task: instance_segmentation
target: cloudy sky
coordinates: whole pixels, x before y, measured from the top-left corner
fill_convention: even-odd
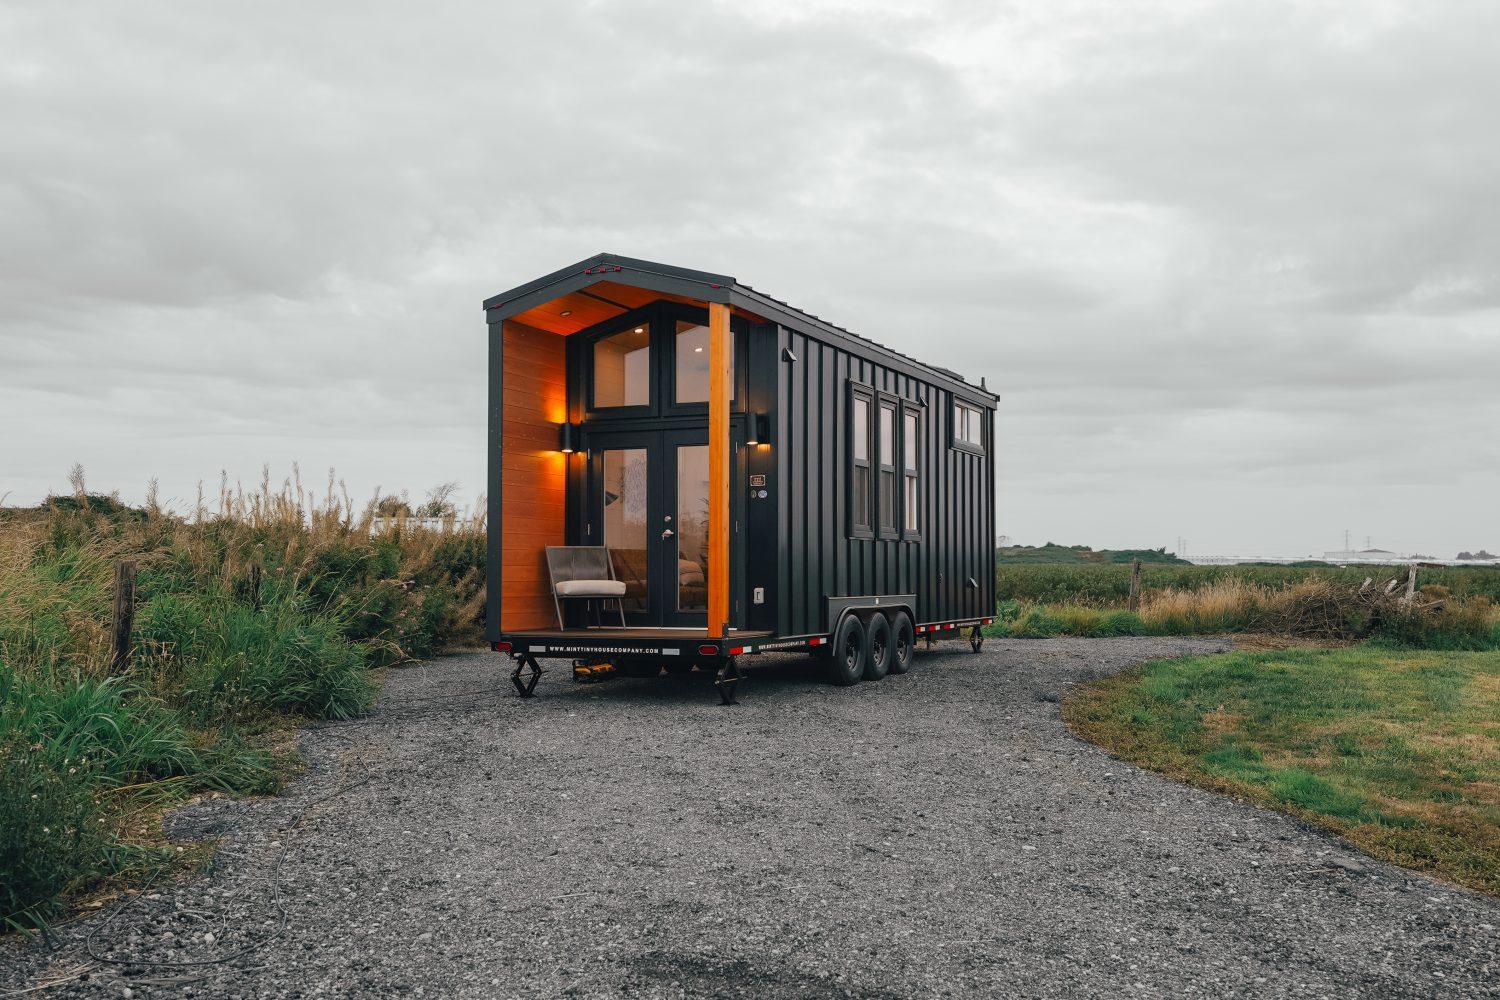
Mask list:
[[[190,498],[199,479],[283,477],[295,459],[312,481],[334,466],[357,495],[459,480],[470,497],[483,490],[483,297],[601,250],[727,273],[895,348],[979,378],[1000,391],[1000,531],[1018,541],[1167,547],[1186,536],[1190,554],[1319,552],[1354,541],[1443,555],[1500,541],[1500,6],[1492,2],[929,2],[437,3],[11,3],[0,14],[0,494],[26,504],[65,487],[69,465],[83,463],[91,486],[138,500],[154,475],[165,497]]]

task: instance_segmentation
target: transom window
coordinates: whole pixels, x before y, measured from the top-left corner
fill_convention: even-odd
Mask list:
[[[589,412],[594,416],[609,418],[620,417],[683,415],[705,411],[710,396],[710,334],[705,310],[658,302],[617,321],[611,327],[589,337],[575,356],[583,370],[579,377]],[[742,348],[742,321],[732,321],[728,363],[732,407],[741,395],[735,388],[736,370],[744,362],[736,356]]]
[[[593,394],[592,405],[595,409],[650,405],[651,359],[649,322],[634,327],[596,341],[593,346]]]
[[[679,319],[675,321],[675,357],[674,383],[675,402],[680,403],[707,402],[709,398],[709,370],[710,356],[709,327],[705,325]],[[730,384],[734,385],[734,337],[732,333],[729,355]]]

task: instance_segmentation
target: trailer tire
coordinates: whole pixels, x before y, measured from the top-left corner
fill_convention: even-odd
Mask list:
[[[863,676],[865,680],[877,681],[885,678],[889,672],[892,652],[892,632],[889,620],[882,612],[875,612],[869,616],[865,623],[864,662]]]
[[[890,619],[891,635],[890,674],[906,674],[911,668],[914,656],[915,642],[915,633],[910,616],[905,611],[896,611]]]
[[[864,649],[864,627],[857,615],[849,614],[839,623],[832,645],[832,654],[826,662],[828,676],[833,685],[848,686],[856,683],[863,677],[865,660]]]

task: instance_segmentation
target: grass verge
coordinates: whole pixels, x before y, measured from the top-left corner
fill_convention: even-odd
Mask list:
[[[1127,761],[1187,782],[1285,811],[1342,835],[1369,854],[1500,896],[1500,652],[1420,651],[1368,644],[1340,649],[1297,648],[1162,661],[1082,686],[1064,701],[1063,716],[1075,732]]]
[[[369,669],[475,642],[482,631],[484,524],[448,522],[442,531],[408,530],[401,509],[377,523],[376,514],[401,503],[375,499],[361,513],[332,484],[322,504],[309,499],[298,483],[248,493],[222,489],[217,508],[179,517],[149,501],[138,509],[84,489],[79,469],[73,494],[30,509],[0,509],[0,930],[37,928],[100,886],[183,863],[182,853],[160,837],[160,813],[169,805],[205,791],[249,794],[273,791],[290,768],[290,751],[274,746],[299,719],[346,718],[366,711],[376,696]],[[110,668],[113,575],[121,560],[137,565],[135,614],[128,668]]]

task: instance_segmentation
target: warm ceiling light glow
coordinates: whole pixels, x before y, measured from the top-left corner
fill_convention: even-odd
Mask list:
[[[645,332],[643,327],[638,327],[633,331],[638,334]]]
[[[562,310],[559,315],[563,317],[567,317],[572,314],[572,310]]]
[[[695,353],[702,353],[704,349],[701,346],[693,348]]]

